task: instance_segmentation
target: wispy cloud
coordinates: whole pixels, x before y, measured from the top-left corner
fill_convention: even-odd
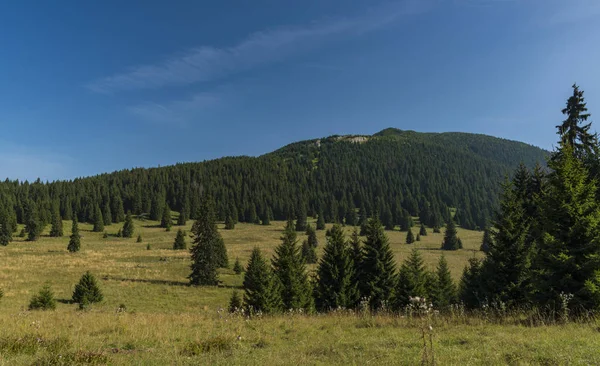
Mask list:
[[[185,125],[191,119],[198,116],[203,111],[210,107],[217,105],[220,101],[220,96],[214,93],[198,93],[187,99],[183,100],[177,100],[162,104],[151,102],[147,102],[129,107],[128,111],[132,114],[142,119],[156,124]]]
[[[184,85],[213,80],[268,64],[277,62],[304,51],[317,47],[338,37],[369,32],[383,27],[407,15],[423,12],[431,4],[431,0],[404,0],[389,3],[366,12],[363,16],[351,18],[331,18],[315,22],[304,27],[282,27],[254,33],[236,45],[222,48],[202,46],[172,57],[161,63],[137,66],[128,71],[94,81],[86,86],[94,92],[108,93],[129,90],[159,88],[171,85]]]

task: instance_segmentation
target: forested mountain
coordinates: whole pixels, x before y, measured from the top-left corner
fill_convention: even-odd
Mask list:
[[[194,219],[202,194],[207,193],[215,198],[217,215],[222,221],[228,215],[242,222],[259,222],[265,219],[284,219],[290,216],[315,216],[321,212],[327,222],[357,223],[358,218],[377,213],[389,229],[397,224],[405,227],[411,216],[419,216],[427,226],[441,226],[450,216],[450,209],[456,209],[456,221],[465,228],[483,228],[496,203],[501,182],[521,162],[530,167],[538,163],[545,164],[546,151],[526,144],[482,135],[462,133],[424,133],[387,129],[372,136],[336,136],[294,143],[268,154],[258,157],[229,157],[198,163],[187,163],[158,168],[139,168],[68,181],[59,181],[50,183],[7,181],[0,184],[1,223],[14,227],[15,222],[43,226],[51,222],[53,213],[69,220],[76,214],[80,222],[92,222],[101,213],[104,222],[122,222],[127,211],[160,220],[164,206],[184,213],[184,219]]]

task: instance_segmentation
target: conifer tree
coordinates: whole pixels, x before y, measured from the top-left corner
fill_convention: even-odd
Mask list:
[[[238,274],[238,275],[242,273],[243,272],[243,268],[239,260],[239,258],[236,258],[236,260],[234,264],[233,269],[234,273]]]
[[[100,208],[97,204],[95,207],[94,213],[93,232],[103,232],[104,230],[104,220]]]
[[[355,207],[353,202],[350,199],[350,204],[347,209],[347,211],[345,217],[345,224],[351,226],[355,226],[358,220],[358,219]]]
[[[313,264],[317,262],[317,255],[314,247],[309,244],[308,240],[304,240],[302,245],[301,254],[303,261],[308,264]]]
[[[409,228],[407,233],[406,240],[406,244],[411,244],[415,242],[415,239],[411,229]]]
[[[29,305],[29,310],[56,310],[56,300],[54,294],[49,285],[44,285],[40,291],[31,298]]]
[[[418,250],[416,248],[412,250],[410,255],[402,264],[398,274],[398,281],[395,293],[395,299],[394,304],[395,308],[399,310],[405,308],[410,302],[410,297],[426,297],[427,293],[427,276],[423,260]]]
[[[360,271],[361,265],[363,258],[363,251],[360,240],[359,233],[355,227],[350,237],[348,245],[350,253],[350,257],[352,261],[353,265],[353,275],[352,282],[358,285],[360,284]],[[359,298],[360,294],[360,288],[358,288],[359,292],[357,295]]]
[[[110,208],[109,202],[108,200],[104,203],[102,211],[102,216],[104,221],[104,225],[106,226],[111,224],[112,222],[112,214]]]
[[[67,249],[71,253],[79,251],[81,243],[80,242],[80,236],[79,232],[77,218],[75,214],[72,221],[72,231]]]
[[[443,250],[458,250],[460,245],[458,240],[456,227],[453,220],[448,220],[448,221],[444,235],[444,237],[441,248]]]
[[[166,231],[170,231],[172,226],[172,220],[170,207],[165,203],[163,207],[161,221],[160,225],[161,227],[166,229]]]
[[[262,255],[259,249],[256,246],[253,250],[245,272],[243,284],[244,290],[244,305],[250,315],[259,312],[267,314],[277,312],[281,310],[283,305],[281,298],[281,290],[278,282],[278,278],[273,274],[269,265]]]
[[[96,278],[88,271],[84,274],[83,274],[79,282],[75,287],[72,298],[73,303],[81,303],[85,302],[90,303],[95,303],[103,301],[103,295],[98,285]]]
[[[282,242],[275,250],[275,255],[272,261],[274,275],[278,278],[281,285],[281,297],[284,309],[302,309],[309,310],[312,306],[312,301],[311,290],[304,262],[302,259],[300,251],[297,245],[296,234],[293,221],[290,218],[285,228],[283,236],[281,238]]]
[[[447,310],[450,306],[456,302],[457,292],[456,286],[453,282],[447,261],[442,253],[439,259],[435,276],[435,282],[432,295],[432,300],[435,307],[440,310]]]
[[[490,249],[492,241],[490,230],[491,229],[486,227],[484,231],[482,242],[480,247],[480,251],[483,251],[484,253],[488,253]]]
[[[136,241],[137,243],[141,243],[143,241],[141,233],[140,235],[139,233]]]
[[[433,225],[433,233],[440,233],[441,231],[439,226],[435,225],[434,227]]]
[[[307,216],[305,208],[301,209],[297,216],[295,229],[296,231],[305,232],[307,228]]]
[[[427,235],[427,231],[425,226],[422,222],[420,226],[420,230],[419,232],[420,236],[425,236]]]
[[[470,258],[468,264],[464,268],[459,287],[459,297],[461,302],[469,309],[479,308],[483,304],[487,302],[486,293],[483,285],[482,268],[481,261],[476,258]]]
[[[268,206],[265,211],[264,213],[261,221],[262,225],[266,226],[270,225],[271,221],[273,218],[273,214],[272,210],[270,206]]]
[[[542,210],[544,218],[543,230],[544,234],[541,241],[538,267],[538,275],[536,280],[538,299],[543,305],[556,309],[561,308],[561,294],[569,294],[573,296],[570,305],[576,312],[600,309],[600,258],[600,205],[596,199],[597,183],[595,179],[588,179],[588,172],[582,161],[578,159],[573,146],[568,144],[563,144],[558,158],[550,161],[549,166],[553,171],[549,176],[547,188],[542,198]]]
[[[383,230],[382,225],[378,219],[374,218],[369,220],[366,226],[366,239],[363,246],[363,255],[360,268],[360,292],[362,298],[367,298],[371,309],[378,310],[388,305],[389,301],[394,298],[394,293],[396,270],[393,253],[390,248],[389,241]]]
[[[52,217],[52,225],[50,233],[51,238],[52,237],[62,237],[63,235],[63,224],[62,219],[60,215],[58,203],[54,203],[56,204],[53,204]]]
[[[234,313],[238,311],[243,308],[242,298],[240,296],[237,290],[234,290],[230,299],[229,305],[229,309],[228,307],[230,313]]]
[[[326,243],[323,250],[323,256],[319,263],[317,271],[317,284],[315,288],[315,304],[318,311],[327,311],[334,310],[338,308],[352,308],[357,304],[359,297],[359,293],[357,283],[353,281],[355,277],[354,270],[354,264],[352,258],[352,253],[346,242],[343,231],[340,225],[336,223],[329,232]]]
[[[235,227],[235,223],[231,215],[231,214],[228,213],[225,219],[225,229],[228,230],[233,230]]]
[[[9,215],[8,208],[4,207],[0,207],[0,245],[5,246],[9,244],[12,240],[12,228],[9,221]]]
[[[187,215],[184,209],[183,208],[178,217],[177,224],[179,226],[185,226],[187,223]]]
[[[418,232],[415,239],[417,242],[421,240],[420,236],[420,232],[419,234]]]
[[[309,245],[314,248],[318,247],[318,240],[315,229],[310,225],[307,226],[306,235],[308,236],[307,240]]]
[[[192,232],[195,236],[191,250],[192,263],[191,268],[192,272],[189,277],[191,285],[201,285],[216,286],[218,282],[217,268],[222,267],[227,267],[227,263],[226,252],[223,241],[217,229],[215,221],[215,217],[212,198],[204,196],[198,212],[198,217],[192,228]]]
[[[113,194],[111,197],[111,207],[112,205],[111,211],[113,222],[114,223],[119,223],[124,221],[125,219],[125,214],[123,204],[123,202],[120,195],[118,194]]]
[[[185,236],[185,231],[179,229],[176,236],[173,246],[174,251],[175,250],[182,250],[187,249],[187,246]]]
[[[316,225],[316,230],[323,230],[327,227],[326,226],[323,213],[322,210],[320,210],[318,215]]]
[[[128,212],[125,218],[125,221],[123,227],[121,231],[121,236],[125,238],[129,238],[133,237],[134,231],[135,229],[132,217],[130,212]]]
[[[39,218],[37,209],[35,203],[29,202],[26,209],[26,222],[25,231],[27,234],[27,241],[36,241],[39,237],[43,229],[43,225]]]

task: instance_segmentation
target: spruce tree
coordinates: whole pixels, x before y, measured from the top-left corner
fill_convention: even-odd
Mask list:
[[[231,215],[232,214],[227,214],[226,218],[225,219],[225,229],[228,230],[233,230],[235,227],[235,223]]]
[[[102,211],[102,216],[104,221],[104,225],[107,226],[111,224],[112,222],[112,214],[110,208],[109,202],[108,200],[104,203]]]
[[[36,241],[39,237],[43,229],[43,225],[39,218],[38,211],[35,203],[31,202],[28,205],[26,215],[26,222],[25,231],[27,234],[27,241]]]
[[[161,227],[166,229],[166,231],[170,231],[172,226],[172,220],[170,207],[165,203],[163,207],[161,221],[160,225]]]
[[[308,240],[304,240],[302,245],[301,254],[302,258],[306,264],[313,264],[317,262],[317,255],[314,247],[309,244]]]
[[[80,236],[79,232],[77,218],[75,214],[72,221],[72,231],[67,249],[71,253],[79,251],[81,243],[80,242]]]
[[[318,247],[318,240],[315,229],[310,225],[307,226],[306,235],[308,236],[307,240],[309,245],[314,248]]]
[[[49,285],[44,285],[40,291],[31,298],[29,305],[29,310],[56,310],[56,300],[54,294]]]
[[[297,216],[295,229],[296,231],[305,232],[307,228],[307,216],[306,211],[305,209],[301,209]]]
[[[588,179],[588,172],[582,160],[578,159],[573,147],[568,144],[560,146],[561,152],[558,159],[550,160],[549,167],[553,171],[549,176],[547,188],[542,198],[543,228],[544,234],[541,241],[538,268],[538,275],[536,280],[538,299],[543,305],[556,309],[561,307],[561,297],[568,293],[573,296],[570,305],[575,312],[600,309],[600,262],[599,258],[600,248],[600,205],[596,199],[597,183],[595,179]]]
[[[141,243],[143,241],[141,233],[140,235],[139,233],[136,241],[137,243]]]
[[[396,270],[393,253],[390,248],[389,241],[383,230],[383,226],[379,220],[375,218],[368,221],[366,227],[366,238],[363,247],[363,255],[360,268],[360,289],[361,297],[368,299],[371,310],[378,310],[388,305],[389,301],[394,298],[394,293]]]
[[[410,255],[402,264],[398,274],[398,281],[395,293],[395,298],[394,305],[397,310],[404,309],[410,302],[410,297],[426,297],[427,293],[427,277],[423,259],[417,249],[413,249]]]
[[[52,237],[62,237],[64,233],[63,232],[63,223],[60,214],[58,202],[53,205],[52,216],[52,225],[50,233],[51,238]]]
[[[93,232],[103,232],[104,230],[104,220],[100,208],[97,204],[95,207],[94,214],[93,228]]]
[[[192,228],[192,232],[194,235],[193,245],[191,249],[191,257],[192,261],[191,268],[192,272],[189,277],[191,285],[201,285],[216,286],[218,282],[217,268],[223,267],[224,261],[223,255],[227,256],[226,251],[223,254],[224,246],[223,240],[217,229],[212,199],[208,196],[204,196],[198,212],[198,217]]]
[[[415,240],[418,242],[421,240],[420,235],[420,233],[417,233]]]
[[[453,220],[449,220],[446,226],[446,231],[445,229],[444,237],[441,248],[443,250],[459,250],[459,244],[458,240],[456,227]]]
[[[239,275],[240,274],[243,272],[243,268],[239,260],[239,258],[236,258],[233,268],[234,273]]]
[[[345,217],[345,224],[351,226],[357,225],[358,219],[355,207],[352,201],[351,200],[349,207],[348,205],[347,211]]]
[[[173,246],[174,251],[175,250],[182,250],[187,249],[187,246],[185,236],[185,231],[179,229],[176,236]]]
[[[476,258],[470,258],[468,264],[464,268],[459,287],[459,300],[469,309],[480,308],[483,304],[487,302],[486,293],[483,282],[482,269],[482,265],[480,260]]]
[[[419,232],[420,236],[425,236],[427,235],[427,231],[425,226],[422,222],[420,226],[420,230]]]
[[[324,230],[326,227],[324,216],[322,211],[319,211],[316,224],[316,230]]]
[[[288,220],[283,236],[281,238],[282,242],[275,250],[275,254],[272,262],[274,275],[278,278],[281,285],[281,297],[284,309],[302,309],[309,310],[312,306],[312,302],[311,289],[304,262],[297,244],[295,228],[292,220]]]
[[[133,220],[130,212],[128,212],[125,218],[125,221],[123,227],[121,231],[121,236],[125,238],[132,238],[135,230]]]
[[[243,307],[242,299],[239,294],[237,290],[234,290],[230,299],[229,305],[228,309],[230,313],[234,313],[242,309]]]
[[[268,206],[262,216],[261,223],[262,225],[266,226],[270,225],[273,216],[272,209],[269,207]]]
[[[273,274],[269,265],[262,255],[259,249],[256,246],[253,250],[244,275],[243,288],[244,286],[244,306],[250,315],[259,312],[267,314],[277,312],[282,310],[281,290],[278,282],[278,278]]]
[[[317,271],[317,283],[315,289],[315,304],[318,311],[328,311],[340,308],[353,308],[357,304],[359,297],[359,293],[357,284],[354,280],[355,276],[351,250],[346,242],[343,231],[340,225],[336,223],[329,232],[326,243],[323,250],[323,256],[319,263]]]
[[[435,282],[432,295],[432,301],[436,309],[442,310],[448,310],[449,307],[456,302],[457,294],[457,290],[451,276],[447,261],[442,253],[439,259],[435,275]]]
[[[183,208],[178,217],[177,224],[179,226],[185,226],[187,223],[187,214],[186,214],[184,209]]]
[[[72,298],[73,303],[81,303],[85,302],[90,303],[95,303],[103,301],[103,295],[98,285],[96,278],[88,271],[84,274],[83,274],[79,282],[75,287]]]
[[[491,229],[487,227],[484,229],[484,233],[482,241],[480,248],[480,251],[483,251],[484,253],[488,253],[492,244],[491,245],[492,241],[490,230]]]
[[[407,233],[406,240],[406,244],[411,244],[415,242],[415,239],[411,229],[409,228]]]
[[[13,240],[13,235],[12,237],[13,231],[10,223],[9,212],[10,208],[6,207],[0,207],[0,245],[5,246],[9,244]]]
[[[123,202],[120,195],[119,194],[115,194],[111,196],[111,211],[113,222],[114,223],[119,223],[124,221],[125,219],[125,214],[123,204]]]
[[[352,282],[358,285],[360,284],[360,269],[362,264],[363,256],[363,251],[360,240],[359,233],[355,227],[350,237],[348,245],[351,259],[353,264],[353,275]],[[360,287],[359,292],[356,296],[360,296]]]

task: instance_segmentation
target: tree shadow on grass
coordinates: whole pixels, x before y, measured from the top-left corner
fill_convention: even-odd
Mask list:
[[[73,304],[75,303],[71,300],[73,299],[57,299],[55,300],[59,303],[66,304]]]
[[[118,277],[109,276],[105,276],[101,278],[104,280],[118,281],[127,282],[134,282],[154,284],[174,286],[189,286],[189,282],[177,281],[162,280],[152,279],[138,279]]]

